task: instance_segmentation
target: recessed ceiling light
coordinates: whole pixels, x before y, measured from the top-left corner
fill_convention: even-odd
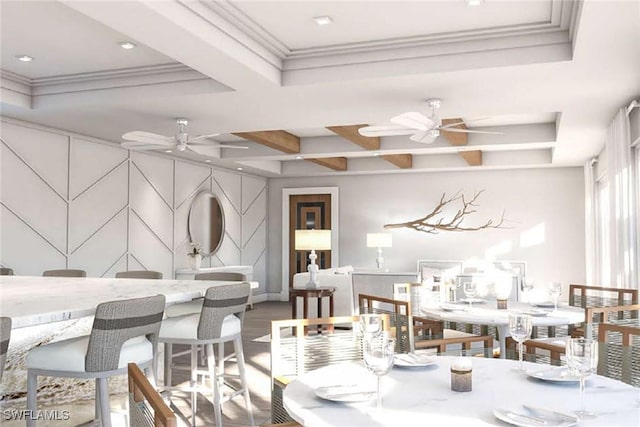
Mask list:
[[[19,61],[26,62],[30,62],[34,60],[34,58],[30,56],[26,55],[17,55],[16,57]]]
[[[118,43],[121,48],[128,50],[133,49],[137,46],[133,43],[128,41],[123,41]]]
[[[304,158],[301,156],[296,156],[295,158],[298,160],[302,160]]]
[[[381,155],[380,154],[379,152],[374,152],[373,155],[377,157]]]
[[[210,159],[206,159],[205,162],[207,163],[211,163],[211,160]]]
[[[244,169],[242,167],[238,167],[236,168],[238,171],[242,171]]]
[[[170,153],[173,151],[171,150],[165,150],[165,153]]]
[[[318,16],[320,17],[315,17],[314,20],[316,23],[316,24],[321,26],[328,25],[332,23],[332,18],[328,16]]]
[[[467,0],[468,7],[469,6],[478,6],[482,4],[483,2],[483,0]]]

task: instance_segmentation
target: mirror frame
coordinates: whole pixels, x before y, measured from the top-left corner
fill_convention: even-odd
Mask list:
[[[199,242],[199,238],[194,240],[194,227],[192,215],[195,206],[200,200],[205,198],[210,199],[215,199],[219,208],[221,216],[221,227],[220,238],[216,247],[212,248],[211,252],[201,252],[201,256],[212,256],[219,250],[224,240],[226,224],[226,217],[223,206],[218,196],[207,190],[199,192],[193,199],[190,206],[187,221],[188,236],[190,243]]]

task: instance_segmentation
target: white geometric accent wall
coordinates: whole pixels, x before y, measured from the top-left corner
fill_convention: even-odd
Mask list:
[[[187,220],[191,202],[200,191],[211,191],[218,197],[225,215],[225,235],[220,249],[211,259],[203,258],[203,266],[250,265],[254,266],[254,277],[265,290],[266,266],[266,179],[138,152],[131,152],[110,144],[91,141],[66,133],[10,120],[3,121],[1,131],[2,141],[0,155],[0,264],[11,268],[19,275],[41,275],[44,270],[58,268],[81,268],[91,277],[113,277],[117,271],[144,269],[160,271],[167,278],[173,278],[175,269],[186,267],[189,248]]]

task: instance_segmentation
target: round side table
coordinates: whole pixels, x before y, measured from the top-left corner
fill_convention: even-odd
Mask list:
[[[292,309],[292,317],[293,319],[297,318],[297,301],[299,297],[303,299],[303,318],[308,319],[309,298],[317,298],[317,318],[323,318],[322,299],[328,296],[329,300],[329,317],[333,317],[334,313],[334,301],[333,296],[336,289],[335,287],[320,287],[318,288],[290,288],[290,292],[289,292]],[[322,332],[322,326],[318,324],[318,333]],[[330,332],[333,332],[333,325],[328,326]],[[308,327],[304,327],[305,336],[308,332]]]

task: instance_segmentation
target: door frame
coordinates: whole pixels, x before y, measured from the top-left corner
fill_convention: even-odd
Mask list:
[[[339,211],[338,207],[339,193],[338,187],[308,187],[304,188],[282,188],[282,272],[280,301],[289,301],[289,239],[290,235],[289,230],[289,223],[290,217],[289,213],[290,205],[290,195],[331,194],[331,214],[332,232],[331,267],[336,269],[339,265],[339,249],[338,245],[339,239],[339,219],[338,215]]]

